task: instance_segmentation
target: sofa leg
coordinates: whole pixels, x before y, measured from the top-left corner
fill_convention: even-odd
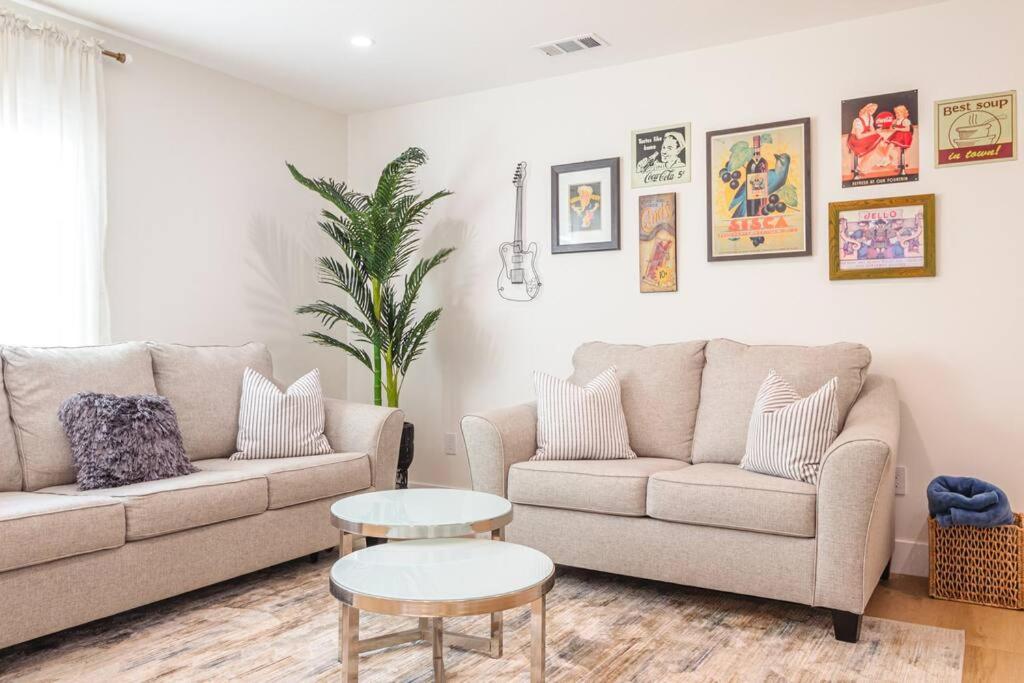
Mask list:
[[[887,581],[890,579],[891,569],[891,565],[892,559],[891,561],[891,557],[889,561],[883,570],[880,579],[882,581]]]
[[[862,615],[838,610],[832,610],[832,615],[835,639],[840,641],[851,643],[858,643],[862,620]]]

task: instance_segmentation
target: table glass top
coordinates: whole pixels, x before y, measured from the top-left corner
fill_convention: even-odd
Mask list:
[[[424,539],[389,543],[363,549],[339,559],[331,569],[331,582],[350,592],[372,597],[400,601],[462,601],[493,597],[523,591],[545,581],[554,572],[554,565],[546,555],[529,547],[494,540],[472,539]]]
[[[372,492],[344,498],[331,505],[332,516],[351,525],[367,525],[392,528],[397,537],[420,537],[434,535],[428,532],[434,530],[439,535],[462,535],[470,533],[469,525],[486,520],[495,520],[511,513],[512,504],[504,498],[481,492],[451,489],[407,489]]]

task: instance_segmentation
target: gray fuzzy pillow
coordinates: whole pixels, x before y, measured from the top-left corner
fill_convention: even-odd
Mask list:
[[[73,462],[79,486],[82,490],[114,487],[189,474],[198,471],[186,457],[175,412],[167,398],[153,395],[120,396],[87,392],[77,394],[65,400],[59,410],[58,417],[70,442]]]

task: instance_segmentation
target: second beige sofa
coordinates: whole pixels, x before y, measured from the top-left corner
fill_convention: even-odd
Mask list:
[[[857,641],[863,611],[882,573],[887,572],[893,545],[894,464],[899,436],[899,402],[893,381],[867,373],[871,354],[857,343],[818,347],[752,346],[719,339],[652,346],[585,344],[574,354],[574,380],[581,385],[612,364],[618,368],[631,446],[642,458],[606,461],[531,461],[536,449],[537,413],[532,403],[465,416],[462,423],[474,488],[507,497],[514,505],[514,519],[507,531],[507,539],[540,549],[559,564],[831,608],[837,639]],[[839,408],[846,425],[825,455],[816,484],[758,474],[739,468],[755,396],[769,370],[773,368],[805,396],[833,377],[839,377]]]

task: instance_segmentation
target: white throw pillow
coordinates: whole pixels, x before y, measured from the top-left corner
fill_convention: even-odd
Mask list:
[[[614,366],[599,374],[583,387],[544,373],[535,372],[533,376],[537,400],[537,450],[532,460],[600,460],[637,458],[630,447],[627,425],[622,405],[620,384]]]
[[[327,454],[333,451],[324,433],[325,421],[325,410],[318,369],[309,372],[294,383],[283,392],[270,380],[251,368],[246,368],[243,377],[236,448],[238,452],[231,456],[232,460],[260,459]]]
[[[838,379],[834,377],[822,387],[805,398],[801,398],[792,387],[772,369],[758,391],[750,423],[745,452],[740,466],[744,469],[765,474],[816,484],[821,458],[838,435],[838,408],[837,401]]]

